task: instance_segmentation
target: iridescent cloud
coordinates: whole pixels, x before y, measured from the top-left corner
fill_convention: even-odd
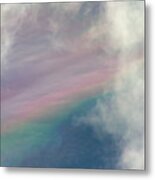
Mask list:
[[[144,1],[127,2],[94,2],[60,3],[30,4],[2,4],[1,28],[2,44],[2,55],[1,60],[2,66],[1,79],[2,125],[2,134],[4,135],[10,132],[18,132],[17,128],[26,127],[26,123],[39,123],[42,117],[51,114],[51,119],[55,122],[55,114],[64,113],[66,107],[72,107],[72,104],[77,104],[83,100],[99,95],[96,101],[96,105],[84,115],[75,118],[78,124],[86,124],[93,127],[94,131],[98,139],[106,132],[114,136],[123,137],[120,141],[122,148],[122,152],[115,168],[144,169],[144,134],[143,130],[144,120],[143,110],[144,90],[144,53]],[[106,95],[108,92],[112,94],[110,100]],[[7,166],[7,158],[4,157],[4,162]],[[7,154],[11,154],[5,145]],[[13,141],[9,143],[14,147]],[[20,153],[26,153],[22,149]],[[126,131],[120,128],[125,127]],[[103,97],[107,97],[103,102]],[[12,166],[15,164],[10,161]],[[35,143],[30,141],[31,144]]]

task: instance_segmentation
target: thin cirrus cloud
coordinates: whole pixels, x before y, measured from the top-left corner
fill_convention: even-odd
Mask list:
[[[144,121],[143,108],[144,100],[144,89],[143,74],[144,64],[143,60],[144,20],[144,1],[131,2],[104,3],[100,2],[88,3],[71,3],[65,4],[53,3],[41,5],[42,4],[26,4],[2,5],[2,56],[1,60],[2,64],[2,71],[1,75],[2,81],[2,124],[4,127],[15,122],[26,121],[34,117],[39,116],[39,112],[45,111],[49,107],[58,107],[73,100],[73,97],[84,97],[80,94],[86,94],[90,91],[103,93],[103,97],[98,100],[96,106],[85,116],[76,120],[80,123],[90,124],[100,139],[105,132],[121,137],[122,154],[118,163],[118,167],[126,169],[144,169],[144,133],[143,129]],[[112,93],[112,95],[105,97],[106,92]]]
[[[97,17],[96,13],[100,6],[100,3],[94,3],[93,7],[88,3],[83,4],[77,3],[68,5],[62,4],[60,7],[57,3],[53,3],[49,6],[45,4],[44,6],[31,4],[21,5],[3,5],[2,12],[2,60],[3,69],[2,72],[2,99],[6,100],[4,105],[13,110],[13,113],[18,115],[18,108],[24,106],[25,102],[31,104],[31,99],[38,101],[38,98],[42,98],[41,94],[52,94],[53,97],[55,91],[62,91],[65,89],[75,88],[81,84],[88,84],[89,81],[92,84],[101,83],[102,79],[105,79],[106,72],[108,78],[110,71],[115,71],[111,64],[108,71],[106,68],[108,63],[104,63],[103,55],[104,53],[107,57],[106,52],[103,52],[99,45],[94,45],[87,33],[92,26],[94,21]],[[89,80],[93,75],[96,79]],[[8,116],[7,115],[4,110],[4,117]],[[103,76],[102,71],[106,71]],[[84,46],[81,48],[81,43]],[[72,8],[76,9],[74,12]]]

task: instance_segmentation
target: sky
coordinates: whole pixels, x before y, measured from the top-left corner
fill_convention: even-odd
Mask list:
[[[25,167],[87,168],[98,169],[144,169],[144,51],[144,1],[112,1],[110,2],[81,2],[30,4],[5,4],[1,5],[1,119],[1,128],[2,166]]]

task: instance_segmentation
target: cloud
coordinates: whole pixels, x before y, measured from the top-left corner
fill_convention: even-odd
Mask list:
[[[144,3],[145,2],[141,1],[128,2],[130,1],[123,3],[122,2],[112,3],[108,3],[107,6],[107,14],[108,24],[110,25],[111,29],[110,31],[109,29],[110,38],[112,41],[117,43],[114,47],[118,49],[121,49],[126,52],[128,49],[134,47],[138,43],[143,41],[144,35]]]
[[[122,146],[122,154],[118,163],[118,167],[122,169],[144,169],[144,89],[143,74],[141,71],[144,65],[134,64],[127,69],[119,74],[119,78],[113,82],[113,86],[105,92],[103,93],[103,97],[97,100],[96,106],[85,116],[79,119],[78,118],[78,122],[88,124],[93,126],[94,130],[100,140],[103,138],[103,134],[106,132],[115,136],[116,137],[120,137],[121,141],[120,146]]]
[[[1,62],[3,67],[2,71],[2,75],[4,70],[5,71],[8,67],[8,63],[9,63],[7,59],[7,55],[8,55],[15,40],[15,35],[18,30],[21,27],[22,21],[26,13],[26,8],[27,10],[28,5],[24,6],[7,4],[3,4],[1,10],[1,35],[2,39],[1,41],[2,45],[1,52],[2,53]]]
[[[144,16],[143,1],[133,1],[135,2],[83,3],[51,3],[42,5],[40,4],[18,4],[2,5],[2,59],[2,73],[3,93],[8,95],[7,101],[3,104],[3,108],[8,107],[3,113],[10,121],[19,114],[19,106],[24,115],[25,105],[30,108],[35,104],[37,108],[43,109],[44,101],[56,96],[55,92],[63,93],[64,91],[69,92],[80,84],[83,87],[88,81],[88,86],[95,85],[98,79],[101,71],[105,78],[103,83],[108,82],[103,88],[103,97],[97,100],[96,106],[85,116],[77,120],[81,123],[87,123],[93,126],[98,138],[103,138],[103,133],[107,132],[115,136],[121,137],[122,154],[118,163],[118,167],[126,169],[144,169],[144,71],[143,53],[144,35]],[[65,95],[63,99],[69,99]],[[6,93],[9,88],[9,94]],[[110,74],[112,78],[109,78]]]
[[[104,91],[103,93],[103,97],[97,100],[96,106],[85,116],[79,119],[78,118],[78,122],[92,125],[98,137],[102,139],[105,132],[107,132],[113,135],[121,138],[120,146],[122,146],[122,153],[119,160],[118,164],[118,168],[125,169],[144,169],[144,58],[143,54],[144,34],[144,16],[143,1],[135,1],[137,2],[125,3],[107,3],[106,16],[106,26],[109,27],[109,31],[105,33],[107,33],[109,41],[107,46],[110,48],[110,52],[111,56],[117,57],[119,71],[116,73],[114,78]]]

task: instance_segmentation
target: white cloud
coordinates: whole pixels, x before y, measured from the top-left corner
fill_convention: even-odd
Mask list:
[[[144,2],[142,1],[138,1],[134,2],[128,2],[124,3],[120,2],[114,3],[107,3],[107,15],[108,23],[110,27],[109,32],[111,40],[111,41],[116,43],[114,47],[120,50],[126,51],[129,47],[130,48],[143,40],[144,36]]]
[[[143,1],[136,1],[138,2],[126,3],[107,3],[106,25],[108,32],[104,32],[104,36],[107,33],[109,39],[108,46],[111,54],[117,57],[117,63],[119,68],[119,72],[118,72],[108,88],[104,89],[103,98],[98,100],[96,105],[94,109],[87,115],[79,119],[79,122],[91,124],[99,138],[103,138],[103,133],[107,132],[115,136],[121,137],[122,154],[118,163],[118,167],[122,169],[144,169],[144,63],[143,54],[137,57],[140,47],[140,43],[143,47],[144,39],[144,20]],[[143,52],[143,48],[142,46],[141,52]],[[108,94],[109,91],[112,94]]]
[[[78,120],[78,122],[92,125],[98,137],[102,139],[105,132],[109,133],[115,136],[121,137],[122,155],[121,154],[120,160],[117,166],[122,169],[144,169],[144,87],[143,76],[141,73],[141,67],[139,64],[135,64],[127,68],[125,73],[121,71],[119,78],[113,83],[113,88],[107,90],[107,93],[111,91],[111,95],[103,93],[103,99],[98,99],[97,103],[94,109],[84,117]]]

